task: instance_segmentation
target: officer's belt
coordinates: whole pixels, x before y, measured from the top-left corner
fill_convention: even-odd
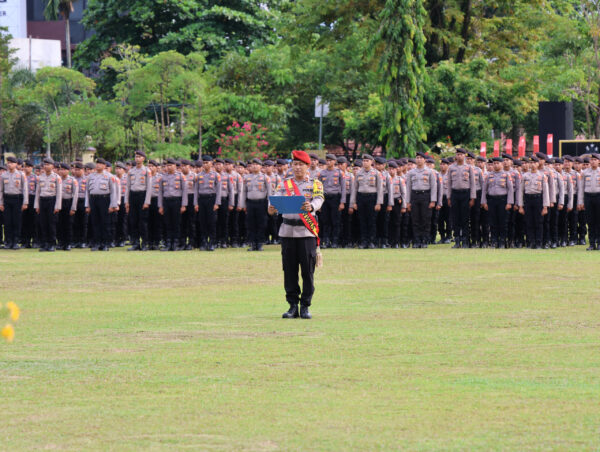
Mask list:
[[[304,226],[304,224],[302,220],[289,219],[283,218],[283,224],[289,225],[292,226]]]
[[[90,196],[93,198],[109,198],[110,196],[110,194],[91,194]]]

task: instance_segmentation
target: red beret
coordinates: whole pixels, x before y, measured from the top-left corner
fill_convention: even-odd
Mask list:
[[[309,165],[311,164],[311,160],[309,155],[304,151],[298,150],[296,150],[292,152],[292,156],[293,160],[298,160],[303,162]]]

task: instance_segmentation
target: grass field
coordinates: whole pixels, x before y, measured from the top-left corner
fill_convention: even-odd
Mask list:
[[[324,250],[325,267],[317,270],[312,320],[282,320],[285,309],[279,247],[269,247],[264,253],[248,253],[244,250],[220,250],[216,252],[141,253],[77,251],[49,253],[0,251],[0,302],[15,301],[22,309],[13,344],[0,344],[0,450],[58,449],[63,450],[250,450],[600,450],[600,253],[585,252],[583,247],[546,251],[516,250],[451,250],[446,245],[422,250]]]

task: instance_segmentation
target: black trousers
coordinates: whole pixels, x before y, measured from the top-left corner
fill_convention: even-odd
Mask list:
[[[158,197],[152,197],[149,209],[148,216],[148,238],[150,245],[157,246],[161,240],[161,227],[162,219],[159,213],[158,204]]]
[[[577,195],[574,195],[573,208],[567,215],[568,230],[569,242],[577,242],[578,238],[578,219],[579,211],[577,211],[577,207],[578,203]]]
[[[129,223],[129,233],[132,245],[136,245],[140,244],[140,239],[142,245],[148,243],[148,231],[149,209],[143,209],[143,207],[146,195],[146,191],[130,191],[128,223]]]
[[[28,206],[26,210],[22,212],[21,219],[21,243],[26,246],[30,246],[32,243],[37,241],[37,218],[34,207],[35,195],[29,195],[28,200]]]
[[[413,239],[415,243],[427,243],[430,237],[430,232],[432,209],[429,208],[431,195],[430,190],[422,191],[417,191],[413,190],[411,194],[411,220]]]
[[[349,204],[349,199],[348,195],[344,201],[344,208],[340,216],[340,233],[339,240],[342,246],[349,246],[352,242],[352,219],[353,215],[350,215],[349,212],[350,205]]]
[[[217,212],[216,234],[216,238],[217,242],[222,243],[228,243],[229,219],[230,214],[229,207],[229,197],[221,197],[221,203]]]
[[[238,243],[239,241],[239,226],[238,221],[239,213],[241,213],[237,211],[238,204],[237,206],[237,195],[235,195],[234,209],[229,212],[229,223],[228,225],[229,229],[228,233],[229,237],[229,244]]]
[[[543,217],[543,222],[542,243],[544,244],[549,244],[550,240],[551,240],[550,233],[550,226],[551,208],[548,206],[547,210],[548,214]]]
[[[470,190],[466,189],[467,190],[452,190],[451,197],[451,205],[452,221],[454,229],[455,239],[458,241],[466,242],[469,238],[469,222],[470,212],[469,208],[470,194]]]
[[[389,194],[383,194],[383,202],[380,211],[376,213],[376,238],[384,244],[387,244],[389,240],[389,230],[390,214],[387,210],[389,198]]]
[[[341,213],[339,210],[339,206],[341,202],[341,194],[326,194],[321,210],[320,220],[320,224],[322,228],[321,237],[324,243],[338,243],[340,232]]]
[[[589,241],[590,245],[600,245],[600,193],[596,194],[584,193],[584,201],[585,213],[588,227]]]
[[[200,245],[207,244],[209,239],[212,245],[216,245],[216,212],[214,211],[214,207],[216,200],[216,194],[200,194],[198,197],[198,202],[199,210],[197,219],[200,230],[199,239]]]
[[[108,246],[111,240],[110,232],[111,228],[110,222],[111,220],[108,210],[110,206],[110,195],[92,195],[89,197],[90,215],[94,238],[95,245],[100,246]]]
[[[514,239],[515,243],[523,245],[525,242],[524,235],[525,237],[525,220],[523,215],[513,209],[514,227]]]
[[[265,239],[266,237],[267,242],[273,243],[278,240],[278,232],[280,224],[278,221],[279,215],[267,215],[267,221]]]
[[[56,201],[56,197],[41,197],[39,201],[39,214],[41,245],[44,246],[56,246],[56,228],[57,216],[54,212]]]
[[[359,218],[360,226],[360,239],[363,245],[370,243],[372,243],[376,235],[376,223],[377,213],[374,209],[377,199],[377,193],[357,193],[357,205],[358,209],[357,213]]]
[[[188,194],[188,202],[186,211],[182,214],[181,219],[181,228],[180,243],[183,247],[187,244],[194,246],[196,239],[196,234],[195,230],[196,226],[196,214],[194,206],[194,194]]]
[[[401,214],[401,242],[403,245],[407,245],[413,240],[412,229],[412,217],[411,212],[406,211],[405,213]]]
[[[554,243],[558,242],[558,218],[559,214],[558,207],[558,203],[563,201],[559,200],[554,204],[554,207],[548,209],[549,223],[549,236],[550,242]]]
[[[284,277],[284,286],[286,294],[286,300],[291,305],[296,305],[299,303],[303,306],[310,306],[314,292],[314,273],[316,261],[316,254],[317,240],[315,237],[299,238],[293,238],[281,237],[281,248]],[[299,281],[298,266],[303,280],[302,291],[300,290]]]
[[[431,220],[430,233],[430,237],[429,242],[433,244],[435,243],[437,237],[438,231],[439,214],[441,209],[439,211],[437,208],[437,203],[436,206],[432,210]]]
[[[480,209],[480,232],[481,242],[486,244],[489,243],[490,237],[489,214],[489,212],[484,209]]]
[[[397,197],[394,202],[390,217],[389,240],[391,245],[401,245],[402,223],[402,216],[401,209],[402,199]]]
[[[118,243],[125,242],[127,238],[128,234],[128,218],[129,216],[126,210],[124,198],[122,196],[121,203],[119,209],[115,214],[116,218],[116,222],[115,241]]]
[[[258,245],[264,241],[267,222],[267,214],[268,202],[266,198],[259,200],[251,200],[247,199],[246,204],[246,225],[248,240],[250,244]]]
[[[474,246],[481,242],[481,231],[480,227],[481,219],[481,199],[482,193],[481,189],[476,191],[476,196],[473,207],[470,210],[470,234],[471,242]]]
[[[73,219],[73,239],[75,243],[83,244],[83,243],[87,242],[88,215],[85,208],[85,198],[79,198],[77,204],[77,209]]]
[[[557,216],[558,216],[557,220],[558,224],[558,238],[557,242],[568,242],[568,216],[570,212],[567,211],[568,196],[565,195],[563,200],[560,202],[563,206],[562,210],[558,211]]]
[[[72,203],[72,199],[63,199],[62,207],[58,214],[58,221],[57,234],[58,242],[60,246],[70,246],[72,242],[73,230],[73,222],[74,216],[70,215]]]
[[[542,215],[543,205],[542,194],[524,194],[524,201],[525,219],[527,231],[527,241],[529,246],[542,246],[543,240],[543,236],[544,216]]]
[[[242,210],[242,211],[238,212],[238,232],[239,240],[240,244],[241,244],[247,241],[246,220],[246,212]]]
[[[14,195],[4,194],[4,213],[5,235],[5,241],[7,245],[13,245],[18,243],[21,233],[22,210],[23,200],[23,195]]]
[[[507,222],[506,218],[508,213],[506,209],[507,197],[506,195],[500,196],[490,196],[488,198],[488,214],[489,224],[491,231],[491,240],[493,245],[504,244],[507,234]]]
[[[450,209],[448,205],[448,200],[446,195],[444,195],[443,198],[442,206],[439,212],[438,219],[438,227],[441,239],[445,240],[450,238],[452,233],[451,230],[450,213]]]
[[[163,199],[163,211],[166,227],[166,241],[175,241],[179,239],[180,235],[182,198],[180,197],[167,197]]]

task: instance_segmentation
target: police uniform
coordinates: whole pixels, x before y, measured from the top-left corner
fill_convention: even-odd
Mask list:
[[[131,168],[126,176],[125,203],[129,208],[128,218],[129,228],[129,234],[132,245],[129,250],[144,250],[148,249],[148,231],[149,209],[151,203],[152,191],[152,177],[150,169],[142,164],[138,167],[137,165]],[[145,158],[146,156],[143,151],[139,150],[134,153]]]
[[[481,226],[482,210],[481,206],[482,202],[482,196],[484,181],[483,171],[478,166],[472,166],[475,188],[475,194],[474,203],[470,210],[470,223],[469,227],[470,233],[470,240],[471,246],[482,246],[482,233]]]
[[[548,178],[544,173],[538,170],[534,172],[528,172],[523,174],[518,194],[517,204],[524,209],[525,220],[527,231],[527,238],[528,246],[532,248],[542,248],[543,238],[543,218],[542,211],[544,207],[549,207],[549,197]],[[537,158],[533,161],[536,163]]]
[[[436,204],[438,199],[437,192],[437,178],[433,170],[424,165],[422,169],[417,167],[407,172],[407,206],[410,206],[411,212],[411,219],[413,239],[413,247],[418,248],[427,248],[427,244],[430,238],[431,214],[433,210],[429,207],[431,203]],[[418,153],[421,157],[426,158],[425,154]]]
[[[346,248],[352,246],[352,215],[349,214],[349,209],[351,208],[350,199],[353,188],[354,180],[354,175],[351,171],[347,170],[342,172],[343,176],[343,182],[345,189],[345,197],[341,198],[341,202],[344,204],[344,208],[341,212],[340,225],[340,230],[339,243]],[[337,160],[338,164],[343,163],[341,164],[347,163],[347,159],[344,157],[339,157]]]
[[[442,202],[438,217],[438,228],[440,236],[440,243],[445,244],[450,243],[450,239],[452,235],[450,220],[450,210],[448,204],[447,188],[448,186],[448,172],[447,168],[445,173],[440,172],[442,185],[441,190],[443,195]],[[445,158],[440,161],[448,165],[451,163]]]
[[[456,161],[449,168],[448,173],[448,190],[447,195],[451,201],[450,205],[454,230],[454,234],[456,242],[454,248],[469,247],[469,238],[470,200],[475,200],[476,196],[476,187],[473,167],[464,163],[459,165]],[[458,148],[456,152],[466,154],[466,150]]]
[[[229,212],[229,229],[228,233],[229,237],[229,246],[236,248],[240,246],[239,239],[239,229],[238,218],[240,213],[238,210],[239,200],[243,186],[243,178],[238,172],[232,169],[231,172],[224,172],[222,177],[227,177],[229,180],[233,190],[234,209]],[[231,159],[225,159],[226,164],[232,164],[236,163]]]
[[[378,175],[381,180],[383,200],[379,212],[376,212],[376,246],[379,248],[387,248],[389,245],[389,232],[390,212],[387,208],[393,208],[393,198],[391,195],[392,190],[391,183],[391,178],[387,170],[383,169],[382,171],[378,171]],[[386,159],[382,157],[375,158],[376,163],[383,165],[387,163]]]
[[[158,198],[161,186],[162,178],[162,174],[157,171],[155,175],[151,173],[152,180],[151,187],[150,205],[148,215],[148,239],[151,250],[158,250],[162,235],[162,217],[159,212],[158,203]],[[156,168],[158,168],[158,164],[155,160],[150,160],[149,163]]]
[[[163,251],[175,251],[179,244],[181,220],[181,209],[188,206],[188,199],[187,186],[185,183],[183,175],[180,171],[176,170],[172,173],[164,173],[161,178],[158,196],[158,206],[162,213],[165,220],[166,232],[166,245]],[[178,163],[173,159],[166,159],[167,164],[175,165]]]
[[[29,201],[28,186],[25,174],[15,168],[12,172],[7,170],[0,175],[0,205],[3,209],[3,213],[5,226],[5,249],[19,249],[18,243],[21,236],[21,225],[23,208],[27,208]],[[18,161],[13,157],[9,157],[6,162],[15,163]]]
[[[360,227],[360,232],[361,248],[375,248],[374,241],[376,234],[376,226],[377,212],[374,207],[377,205],[382,206],[383,202],[383,181],[378,171],[372,167],[368,172],[365,168],[361,168],[357,173],[355,177],[355,181],[352,192],[350,202],[352,206],[356,206],[357,212],[354,214],[358,216]],[[361,160],[374,160],[372,156],[364,154]]]
[[[109,209],[114,209],[118,207],[118,199],[120,195],[118,188],[113,177],[108,171],[104,170],[101,173],[96,170],[88,176],[86,187],[86,192],[85,205],[89,210],[94,236],[94,242],[92,247],[92,251],[108,251],[110,247],[110,223],[111,219]],[[95,165],[108,163],[103,159],[97,159]]]
[[[307,214],[285,214],[279,232],[281,243],[282,262],[284,274],[284,286],[286,294],[286,300],[290,306],[289,310],[283,314],[283,318],[311,318],[308,307],[311,306],[314,292],[314,270],[316,265],[318,236],[318,227],[315,223],[314,213],[320,209],[324,201],[323,188],[321,181],[308,177],[300,182],[293,178],[284,180],[277,189],[276,195],[281,196],[302,194],[311,205],[311,212]],[[307,154],[302,151],[293,151],[293,158],[309,164],[310,160]],[[299,284],[298,270],[299,266],[303,282],[301,291]],[[312,229],[307,228],[304,221],[312,225]],[[299,314],[298,307],[299,302],[301,306]]]
[[[339,244],[341,213],[339,208],[341,203],[345,203],[347,195],[344,173],[339,168],[335,167],[330,170],[326,168],[319,173],[318,179],[323,185],[325,199],[321,211],[320,220],[322,247],[330,247],[337,248]],[[337,158],[331,154],[327,154],[327,160],[337,162]]]
[[[196,240],[196,231],[195,231],[197,219],[194,204],[194,197],[196,190],[196,181],[197,175],[191,168],[186,174],[182,171],[184,182],[187,186],[188,200],[188,207],[181,217],[181,225],[180,246],[185,250],[192,250]],[[180,163],[188,167],[195,167],[194,163],[188,160],[184,160]]]
[[[228,238],[230,213],[235,204],[234,184],[225,171],[219,172],[221,187],[221,201],[217,212],[216,229],[216,236],[217,246],[223,248],[227,248],[229,242]],[[224,160],[217,159],[218,162],[225,163]]]
[[[393,248],[397,248],[401,245],[402,229],[402,210],[406,208],[405,200],[406,198],[406,184],[404,178],[397,173],[391,178],[391,191],[390,195],[393,207],[390,217],[390,225],[389,234],[390,244]],[[393,168],[398,168],[397,162],[391,161],[388,165]]]
[[[37,218],[34,207],[36,188],[37,190],[38,177],[32,170],[29,175],[25,174],[28,190],[28,200],[27,209],[22,212],[21,235],[21,243],[26,248],[30,248],[35,245],[37,245],[38,239],[38,232],[39,228],[37,224]],[[25,162],[25,166],[32,169],[34,165],[31,161],[27,160]]]
[[[56,239],[56,228],[57,214],[60,210],[62,206],[62,183],[61,179],[56,173],[52,172],[48,174],[44,171],[39,175],[34,206],[39,215],[40,233],[40,251],[55,251]],[[44,164],[53,164],[52,159],[47,158],[43,160]]]
[[[506,216],[509,211],[512,211],[512,205],[515,203],[514,198],[514,189],[511,176],[504,170],[488,172],[482,189],[481,204],[487,206],[489,223],[491,231],[491,245],[497,248],[505,248],[507,228]],[[502,161],[498,157],[496,161]],[[511,207],[508,210],[507,205]]]
[[[73,221],[76,210],[79,191],[79,185],[76,179],[72,175],[67,175],[62,181],[62,204],[61,209],[58,215],[58,221],[57,236],[60,249],[67,251],[71,249],[73,233]],[[70,171],[70,165],[66,163],[61,163],[61,168]]]
[[[279,216],[271,216],[267,215],[266,240],[266,244],[279,244],[278,231],[279,227],[281,223],[278,220]],[[266,160],[263,165],[268,170],[264,173],[269,177],[271,186],[271,193],[274,193],[277,187],[282,180],[278,173],[269,169],[274,166],[274,162],[270,160]]]
[[[85,201],[87,182],[87,177],[83,172],[81,177],[73,177],[77,181],[78,187],[77,206],[73,221],[73,237],[74,247],[79,248],[86,247],[87,243],[88,215],[85,206]],[[83,165],[79,162],[75,162],[74,167],[83,169]]]
[[[213,251],[216,245],[216,222],[217,218],[214,206],[221,206],[222,189],[221,176],[213,169],[207,172],[203,169],[197,174],[196,183],[196,190],[195,194],[194,205],[198,207],[198,221],[200,228],[200,248],[204,250]],[[212,161],[212,157],[205,155],[202,158],[203,162]],[[233,205],[233,199],[229,199],[229,205]]]
[[[562,204],[562,209],[558,211],[558,235],[557,246],[566,247],[568,242],[568,216],[573,207],[573,192],[572,179],[561,167],[556,173],[563,187],[563,197],[558,201],[561,206]],[[564,159],[558,158],[554,161],[560,165],[564,164]]]
[[[582,176],[581,183],[578,188],[578,201],[580,208],[583,206],[587,222],[589,239],[589,245],[588,250],[596,250],[600,249],[600,167],[595,169],[590,167],[582,171]],[[591,158],[600,159],[600,155],[594,153]]]
[[[250,246],[249,251],[261,251],[267,223],[267,214],[268,198],[272,193],[270,178],[263,173],[260,172],[255,174],[251,173],[244,176],[242,195],[240,201],[240,207],[246,210],[246,227],[248,239]],[[261,164],[260,160],[254,159],[252,164]]]

